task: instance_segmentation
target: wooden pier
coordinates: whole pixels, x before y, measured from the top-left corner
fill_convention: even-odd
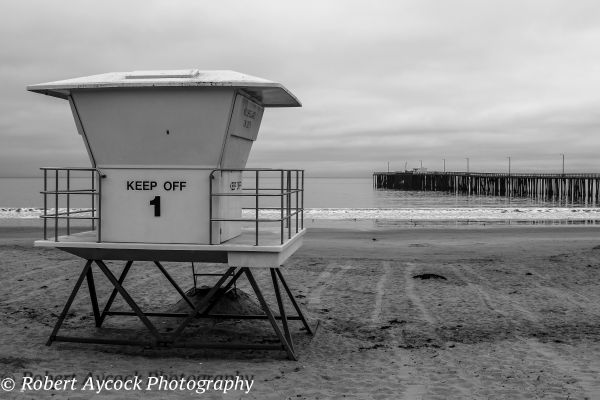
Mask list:
[[[415,190],[420,191],[440,191],[468,195],[495,196],[524,197],[546,200],[593,205],[600,203],[600,174],[587,173],[567,174],[494,173],[460,172],[420,172],[405,171],[407,172],[373,172],[373,186],[378,189]]]

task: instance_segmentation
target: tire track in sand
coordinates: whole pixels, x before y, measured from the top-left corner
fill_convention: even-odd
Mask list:
[[[470,288],[476,292],[482,302],[491,310],[505,317],[509,317],[511,313],[504,310],[502,306],[507,306],[513,310],[517,311],[526,320],[535,324],[539,324],[540,318],[535,312],[528,309],[519,304],[516,300],[509,295],[493,289],[485,290],[481,274],[477,274],[472,268],[461,264],[460,267],[456,265],[450,265],[455,273]],[[474,279],[477,283],[472,283]]]
[[[451,352],[437,353],[443,357],[436,358],[438,362],[442,362],[446,365],[448,369],[453,371],[456,375],[457,385],[453,388],[461,393],[460,398],[472,398],[471,388],[481,386],[481,382],[479,378],[466,374],[463,370],[459,359]],[[421,314],[423,319],[431,325],[431,335],[437,338],[440,343],[444,342],[436,331],[437,320],[428,310],[425,304],[421,299],[416,290],[413,277],[416,268],[416,264],[411,262],[405,262],[406,267],[404,273],[406,294],[410,301],[417,307]],[[438,377],[437,375],[428,376],[425,374],[421,383],[407,387],[401,398],[406,399],[428,398],[431,393],[429,390],[432,382],[436,381]]]
[[[405,286],[406,294],[409,299],[417,308],[420,312],[423,319],[433,326],[436,324],[436,320],[427,309],[425,305],[419,296],[416,292],[414,282],[412,277],[413,273],[416,268],[415,264],[411,262],[405,262],[406,267],[404,271],[405,282]]]
[[[520,336],[516,340],[521,343],[537,355],[537,357],[553,367],[562,376],[570,376],[578,380],[574,385],[580,389],[589,398],[597,398],[600,393],[600,388],[597,378],[597,374],[584,366],[574,357],[561,354],[548,343],[544,343],[537,339]],[[509,296],[498,291],[493,291],[494,301],[490,294],[485,291],[481,285],[473,285],[477,286],[477,290],[485,304],[493,311],[501,313],[506,313],[499,308],[501,304],[509,307],[516,311],[536,329],[543,331],[545,327],[540,316],[519,304]],[[480,276],[468,266],[461,265],[465,275],[462,275],[457,266],[452,266],[454,271],[469,285],[466,275],[481,280]],[[538,289],[545,289],[537,282],[532,284]],[[510,313],[507,313],[507,317],[510,317]]]
[[[531,349],[538,354],[541,358],[546,360],[552,364],[563,376],[571,376],[577,380],[572,384],[584,392],[584,398],[592,399],[596,399],[600,398],[600,384],[597,377],[596,368],[591,369],[589,366],[582,366],[580,360],[570,355],[561,355],[547,343],[543,343],[536,339],[528,339],[522,338],[521,340]]]
[[[544,275],[536,271],[531,271],[527,271],[539,280],[536,282],[532,282],[542,291],[544,291],[557,298],[572,305],[588,312],[596,316],[600,316],[600,308],[598,300],[590,297],[594,292],[583,293],[563,282],[553,280],[551,276]],[[561,287],[555,287],[551,285],[557,285]]]
[[[385,293],[385,284],[389,279],[392,271],[390,261],[382,261],[381,265],[383,269],[383,273],[378,282],[376,286],[375,293],[376,294],[375,301],[374,309],[372,313],[371,320],[373,324],[377,324],[381,321],[381,317],[383,305],[383,297]]]
[[[346,265],[339,266],[339,271],[332,273],[338,267],[336,264],[330,263],[325,269],[317,278],[311,286],[315,288],[308,294],[307,304],[311,306],[315,306],[321,304],[321,299],[322,293],[329,285],[330,287],[332,281],[338,280],[345,271],[354,267]]]

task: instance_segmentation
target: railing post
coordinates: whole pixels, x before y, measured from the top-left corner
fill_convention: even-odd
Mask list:
[[[281,244],[283,244],[284,240],[284,171],[280,169],[280,177],[281,199],[281,205],[280,203],[281,208],[280,213],[281,213],[280,217],[281,221]]]
[[[296,229],[296,233],[298,233],[299,227],[299,172],[297,169],[295,172],[296,183],[295,186],[295,193],[296,205],[295,209],[296,223],[295,225]]]
[[[259,170],[255,170],[255,194],[256,192],[255,201],[255,245],[258,246],[259,242]]]
[[[92,187],[91,212],[91,217],[92,215],[91,224],[91,229],[94,230],[95,228],[95,219],[94,221],[95,213],[95,195],[96,197],[95,190],[95,172],[97,171],[92,170],[91,173],[92,183]]]
[[[67,235],[70,235],[70,217],[69,219],[70,211],[70,170],[67,169],[67,181],[66,185],[67,189],[66,202],[67,212],[66,210]]]
[[[287,172],[287,213],[288,235],[288,239],[292,238],[291,237],[291,172],[289,169]]]
[[[98,214],[97,212],[98,218],[98,233],[97,240],[99,244],[102,240],[101,220],[102,216],[102,201],[101,197],[102,193],[102,181],[103,177],[101,172],[97,170],[96,169],[96,173],[98,180]],[[94,192],[91,197],[94,198],[95,194]],[[92,219],[93,223],[94,219]]]
[[[59,170],[55,168],[55,211],[54,215],[55,225],[54,234],[55,232],[55,240],[57,243],[58,239],[58,225],[59,195],[59,188],[58,184],[59,176]]]
[[[43,169],[44,173],[44,197],[43,201],[44,205],[44,216],[43,220],[44,234],[44,240],[47,240],[47,189],[48,191],[47,182],[47,169]]]
[[[209,178],[209,244],[213,245],[213,190],[213,179],[214,175],[213,175],[215,171],[214,170],[210,173]]]
[[[304,226],[304,170],[302,170],[301,173],[301,183],[302,187],[301,198],[301,208],[302,212],[301,223],[301,227],[303,230]]]

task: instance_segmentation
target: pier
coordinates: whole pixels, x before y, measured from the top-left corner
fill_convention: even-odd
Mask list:
[[[466,195],[495,196],[524,197],[546,200],[593,205],[600,203],[600,174],[588,173],[563,174],[539,173],[489,173],[467,172],[404,171],[406,172],[373,172],[373,186],[378,189],[415,190],[422,191],[440,191]]]

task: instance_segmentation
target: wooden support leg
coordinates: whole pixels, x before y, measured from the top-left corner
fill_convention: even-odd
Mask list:
[[[180,295],[193,310],[196,310],[196,307],[186,294],[174,280],[162,265],[159,261],[154,261],[155,265],[158,267],[161,272],[167,279]]]
[[[276,268],[276,272],[290,300],[302,322],[308,334],[314,334],[302,312],[294,297],[283,276],[279,268]]]
[[[279,268],[271,268],[270,273],[278,308],[279,315],[275,315],[267,303],[263,294],[250,268],[243,268],[229,267],[227,271],[196,306],[159,262],[154,262],[161,272],[192,309],[188,314],[153,313],[144,313],[125,289],[123,284],[134,261],[128,261],[123,268],[118,280],[102,260],[87,260],[85,265],[60,315],[48,340],[47,345],[51,345],[55,341],[86,343],[93,343],[154,346],[158,345],[188,346],[188,343],[175,343],[189,323],[197,317],[210,317],[209,313],[223,295],[245,273],[265,315],[254,315],[238,316],[253,319],[268,319],[280,343],[279,345],[225,344],[220,343],[201,345],[199,347],[214,348],[283,349],[291,360],[297,360],[289,325],[289,319],[301,319],[308,333],[313,334],[288,286]],[[107,315],[136,315],[149,331],[153,337],[152,341],[143,343],[138,340],[129,340],[89,337],[79,337],[59,336],[58,333],[85,278],[86,279],[90,295],[96,326],[101,326]],[[113,288],[102,313],[100,313],[92,268],[94,262],[112,284]],[[148,318],[152,316],[177,317],[185,317],[185,319],[172,335],[161,334]],[[114,312],[110,311],[118,292],[133,312]],[[288,316],[280,287],[281,283],[298,315]],[[226,317],[238,317],[235,315],[226,315]],[[281,326],[276,322],[281,319]]]
[[[108,268],[102,260],[95,260],[95,262],[113,285],[136,314],[138,317],[156,339],[156,341],[163,343],[165,340],[135,302],[130,296],[127,291],[123,288],[116,278]]]
[[[87,261],[72,291],[62,311],[46,344],[48,346],[50,346],[56,337],[59,330],[69,310],[76,295],[80,288],[83,281],[86,277],[88,272],[90,269],[92,264],[92,260],[87,260]]]
[[[91,301],[92,305],[93,313],[96,327],[99,327],[101,323],[100,319],[100,315],[96,293],[94,282],[92,266],[89,267],[86,275],[87,277],[87,282]]]
[[[281,295],[279,288],[278,279],[276,275],[275,268],[271,268],[270,271],[274,289],[278,305],[281,320],[284,331],[284,334],[293,352],[295,352],[291,336],[288,325],[288,321]]]
[[[118,292],[115,286],[106,304],[100,317],[99,324],[96,326],[101,326],[106,317],[108,312],[109,312],[111,307]],[[127,262],[123,269],[118,281],[121,287],[134,261],[127,261]]]
[[[224,287],[223,290],[221,290],[220,294],[215,295],[213,299],[210,304],[206,307],[202,313],[202,315],[206,315],[211,311],[213,307],[217,305],[219,301],[222,297],[231,287],[239,278],[244,271],[242,270],[244,269],[239,269],[237,273],[230,280]]]
[[[232,275],[236,268],[237,267],[230,267],[228,270],[218,281],[211,289],[208,294],[204,297],[200,303],[188,316],[177,329],[173,334],[171,340],[175,341],[180,337],[183,331],[196,316],[204,310],[208,306],[210,302],[217,293],[219,289],[228,278]]]
[[[293,350],[286,337],[282,333],[278,325],[274,316],[264,298],[249,268],[245,267],[244,269],[247,277],[256,295],[263,310],[267,316],[277,336],[280,340],[282,344],[284,349],[287,353],[289,359],[293,360],[297,360],[296,356]]]

